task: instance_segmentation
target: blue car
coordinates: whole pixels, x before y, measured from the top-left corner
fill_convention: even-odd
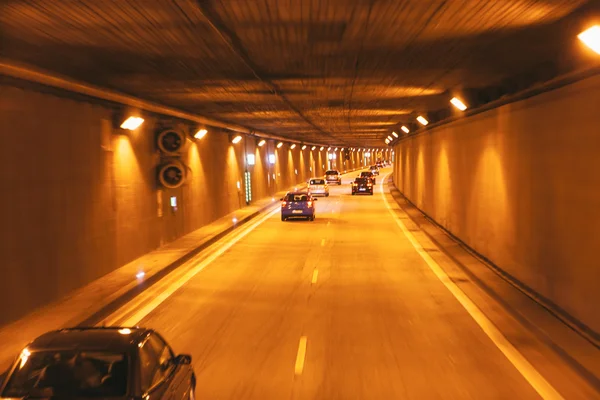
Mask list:
[[[290,218],[306,218],[311,221],[314,221],[315,217],[315,203],[317,199],[312,197],[308,192],[304,191],[300,192],[288,192],[285,197],[281,198],[281,220],[285,221]]]

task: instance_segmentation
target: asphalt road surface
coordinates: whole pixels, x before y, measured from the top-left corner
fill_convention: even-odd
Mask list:
[[[316,221],[281,222],[278,212],[271,216],[190,280],[141,321],[140,325],[156,328],[172,343],[176,351],[192,354],[198,381],[196,396],[200,399],[540,399],[539,395],[428,267],[391,217],[380,193],[379,176],[374,196],[350,196],[349,176],[345,176],[344,185],[331,187],[331,197],[318,199]]]

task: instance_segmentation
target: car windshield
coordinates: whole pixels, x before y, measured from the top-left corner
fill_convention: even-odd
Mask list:
[[[125,354],[90,351],[43,351],[30,353],[24,350],[15,369],[10,376],[1,397],[68,397],[73,398],[120,397],[126,395],[127,390],[128,362]]]
[[[331,171],[327,171],[326,174],[327,175],[337,175],[339,174],[338,171],[337,171],[329,170]]]
[[[289,202],[297,202],[308,201],[309,199],[307,194],[288,194],[286,200]]]
[[[325,181],[321,179],[314,179],[310,181],[310,185],[324,185],[325,183]]]
[[[372,175],[371,172],[362,172],[361,175],[361,177],[370,177]]]

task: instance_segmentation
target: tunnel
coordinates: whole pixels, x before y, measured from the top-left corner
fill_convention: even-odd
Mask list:
[[[203,399],[600,399],[600,68],[600,3],[590,0],[246,0],[164,0],[74,1],[8,0],[0,1],[0,133],[2,140],[0,252],[0,365],[1,397],[45,397],[45,388],[15,389],[22,370],[44,381],[34,350],[52,341],[89,353],[117,345],[111,330],[143,343],[165,343],[173,349],[140,361],[141,382],[152,364],[157,371],[153,383],[134,390],[132,378],[126,395],[137,398],[176,396]],[[62,339],[43,339],[46,332],[61,332]],[[113,379],[107,365],[105,381]]]

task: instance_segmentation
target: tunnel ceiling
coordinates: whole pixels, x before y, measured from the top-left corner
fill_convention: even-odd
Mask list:
[[[339,145],[382,146],[384,138],[401,124],[412,122],[418,113],[428,113],[448,107],[452,93],[495,85],[510,76],[534,72],[542,65],[561,63],[573,47],[574,36],[583,22],[590,3],[583,0],[489,0],[382,0],[378,1],[356,0],[122,0],[116,1],[80,0],[5,0],[0,4],[1,52],[5,58],[38,66],[57,73],[201,115],[302,141]],[[576,63],[571,62],[563,68],[574,68]]]

